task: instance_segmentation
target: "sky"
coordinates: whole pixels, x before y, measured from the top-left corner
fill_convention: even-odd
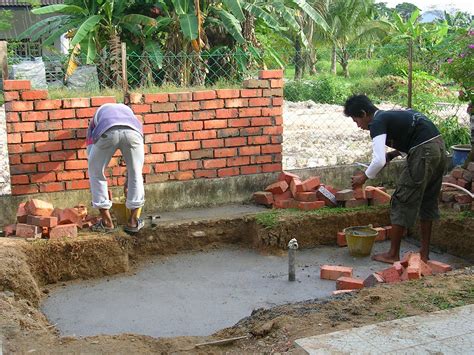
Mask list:
[[[411,3],[415,5],[423,11],[430,10],[434,7],[437,9],[442,10],[454,8],[464,11],[468,12],[474,15],[474,1],[470,0],[407,0],[403,1],[395,0],[376,0],[375,3],[382,2],[386,2],[388,7],[394,8],[397,4],[405,2]]]

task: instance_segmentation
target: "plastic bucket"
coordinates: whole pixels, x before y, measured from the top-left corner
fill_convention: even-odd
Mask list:
[[[123,225],[127,224],[128,221],[131,215],[131,212],[126,206],[124,199],[119,199],[121,200],[113,200],[112,207],[112,213],[116,219],[118,224]],[[137,217],[140,217],[141,213],[141,208],[139,208],[138,212]]]
[[[370,255],[373,245],[378,234],[378,231],[374,229],[371,225],[366,226],[356,226],[345,228],[343,231],[345,235],[350,255],[355,256],[366,256]]]
[[[458,166],[463,165],[471,150],[471,145],[467,144],[463,144],[461,145],[453,145],[451,148],[453,152],[452,159],[453,166]]]

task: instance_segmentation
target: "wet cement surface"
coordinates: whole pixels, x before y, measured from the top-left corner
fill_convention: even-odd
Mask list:
[[[323,264],[338,264],[354,267],[354,276],[364,278],[373,272],[389,266],[367,258],[356,258],[349,256],[347,248],[321,247],[316,249],[298,250],[296,259],[297,263],[296,273],[297,281],[289,283],[287,257],[262,255],[252,250],[231,248],[195,253],[189,253],[157,258],[152,262],[142,266],[134,275],[125,275],[75,283],[53,290],[42,305],[42,309],[52,324],[56,324],[62,335],[84,336],[102,334],[133,333],[160,337],[194,335],[199,336],[209,335],[216,331],[234,324],[258,308],[269,308],[276,305],[330,296],[335,287],[335,282],[319,279],[319,267]],[[453,256],[432,253],[432,259],[450,263],[454,266],[462,265],[463,261]],[[401,251],[418,250],[416,246],[403,241]],[[389,242],[375,244],[375,251],[388,250]]]

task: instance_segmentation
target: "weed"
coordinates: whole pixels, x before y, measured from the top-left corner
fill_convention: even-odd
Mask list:
[[[257,223],[264,227],[266,229],[270,229],[275,227],[278,223],[280,213],[279,210],[271,210],[271,211],[259,213],[255,216]]]

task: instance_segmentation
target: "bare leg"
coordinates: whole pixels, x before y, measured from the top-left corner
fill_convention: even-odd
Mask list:
[[[430,220],[420,220],[421,238],[421,244],[420,253],[421,259],[426,263],[429,259],[429,248],[432,230],[432,221]]]
[[[102,220],[104,225],[109,228],[113,228],[114,227],[112,219],[110,213],[109,209],[99,209]]]
[[[405,234],[406,228],[402,226],[398,225],[392,225],[392,228],[390,232],[391,246],[388,252],[374,255],[373,254],[372,259],[378,261],[391,264],[395,262],[400,260],[400,248],[401,240],[404,234]]]
[[[128,226],[131,227],[137,227],[138,223],[138,213],[139,209],[133,209],[132,211],[131,209],[131,214],[130,218],[128,222]]]

